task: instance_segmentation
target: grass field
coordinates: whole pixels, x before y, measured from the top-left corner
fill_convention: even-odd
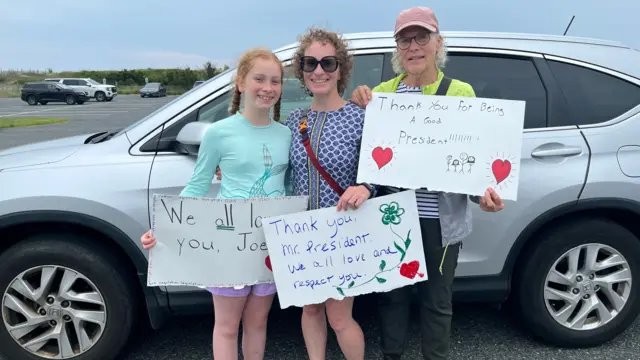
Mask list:
[[[61,123],[65,123],[69,120],[61,118],[32,117],[0,117],[0,129],[5,128],[10,128],[32,126],[36,126],[52,124]]]

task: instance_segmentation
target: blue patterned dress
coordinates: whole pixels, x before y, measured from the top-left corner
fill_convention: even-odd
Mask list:
[[[365,110],[350,102],[336,111],[324,112],[309,110],[307,114],[308,133],[312,149],[320,164],[343,189],[356,184],[359,155],[364,121]],[[339,196],[318,172],[308,157],[304,147],[301,142],[299,127],[303,109],[294,109],[289,115],[285,123],[292,131],[292,141],[290,153],[290,162],[293,190],[294,195],[309,195],[309,210],[336,206],[339,200]]]

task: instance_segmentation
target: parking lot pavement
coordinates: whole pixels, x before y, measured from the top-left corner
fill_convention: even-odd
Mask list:
[[[18,98],[0,98],[0,117],[17,116],[58,117],[68,119],[68,123],[54,124],[41,126],[0,129],[0,149],[36,142],[70,136],[125,127],[147,115],[176,97],[170,96],[159,98],[141,98],[136,95],[119,95],[111,102],[98,102],[92,100],[82,105],[68,105],[61,103],[50,103],[46,105],[30,106]]]
[[[636,340],[640,332],[640,327],[637,323],[611,343],[596,348],[586,349],[560,349],[544,345],[536,341],[509,316],[508,311],[484,305],[463,305],[455,308],[450,359],[499,360],[534,360],[566,360],[583,359],[616,360],[639,359],[640,343]],[[142,331],[122,357],[122,360],[200,360],[211,359],[212,318],[208,316],[177,318],[167,323],[158,331]],[[279,310],[275,309],[270,318],[268,328],[268,339],[265,360],[293,360],[308,359],[300,327],[300,309]],[[370,299],[357,302],[354,309],[356,319],[363,328],[366,341],[366,350],[365,359],[370,360],[382,359],[379,353],[379,331],[373,304]],[[420,351],[420,335],[418,324],[413,315],[405,360],[422,359]],[[343,359],[333,333],[329,331],[327,360]]]
[[[485,305],[459,305],[455,307],[452,333],[450,359],[497,360],[582,360],[587,359],[610,360],[631,360],[640,358],[640,343],[636,340],[640,334],[640,327],[638,322],[612,342],[595,348],[585,349],[562,349],[548,346],[536,341],[521,327],[507,310]],[[197,316],[173,318],[157,331],[142,328],[131,338],[129,346],[118,359],[124,360],[212,360],[211,340],[212,336],[212,316]],[[308,359],[300,326],[300,310],[296,308],[281,310],[275,308],[277,302],[269,319],[265,360],[297,360]],[[357,299],[354,308],[355,318],[363,329],[366,341],[365,360],[379,360],[379,330],[372,300],[370,296],[365,300]],[[422,359],[420,351],[420,333],[416,317],[412,315],[412,322],[408,337],[408,346],[403,360],[415,360]],[[343,359],[333,332],[329,330],[327,360]],[[412,313],[417,314],[415,306]]]

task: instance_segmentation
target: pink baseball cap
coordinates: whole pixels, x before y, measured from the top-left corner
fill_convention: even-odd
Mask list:
[[[413,7],[400,12],[396,20],[395,27],[394,36],[404,29],[411,26],[419,26],[427,29],[433,32],[439,32],[439,24],[434,12],[431,8],[423,7]]]

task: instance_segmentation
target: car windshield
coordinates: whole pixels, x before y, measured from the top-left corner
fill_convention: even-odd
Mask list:
[[[144,122],[148,119],[152,117],[156,114],[162,111],[173,104],[181,99],[185,96],[188,96],[191,92],[198,91],[200,87],[193,87],[183,94],[175,97],[175,98],[156,110],[143,118],[133,123],[127,127],[123,129],[117,134],[114,136],[118,136],[126,132]],[[227,75],[228,73],[236,70],[235,66],[234,68],[230,68],[222,72],[209,80],[214,81],[214,79]]]
[[[145,85],[144,88],[157,88],[161,85],[158,83],[149,83]]]

